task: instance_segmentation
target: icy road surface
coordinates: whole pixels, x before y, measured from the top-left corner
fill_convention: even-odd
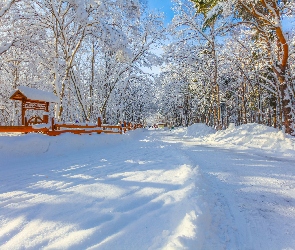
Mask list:
[[[186,137],[167,131],[158,131],[138,130],[126,135],[94,135],[90,136],[64,135],[57,137],[45,137],[41,135],[31,135],[12,137],[0,137],[0,249],[105,249],[109,250],[174,249],[295,249],[295,160],[278,158],[248,149],[242,149],[215,147],[198,143],[194,138]]]

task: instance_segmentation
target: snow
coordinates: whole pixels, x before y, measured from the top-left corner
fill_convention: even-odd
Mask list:
[[[50,129],[51,125],[51,124],[46,123],[43,123],[39,124],[34,124],[31,126],[35,129],[41,129],[45,128]]]
[[[2,8],[0,8],[0,17],[2,17],[8,10],[12,4],[13,0],[11,0],[7,2],[6,5],[2,6]]]
[[[32,100],[37,100],[41,101],[52,102],[56,103],[59,101],[57,96],[52,93],[45,91],[37,89],[26,87],[28,86],[20,86],[16,89],[18,90],[29,99]]]
[[[252,123],[235,127],[234,124],[230,124],[229,128],[225,130],[221,130],[217,132],[213,129],[209,127],[204,124],[195,124],[186,129],[184,133],[182,130],[182,135],[190,137],[197,137],[197,141],[201,144],[219,146],[229,148],[242,149],[246,148],[251,149],[256,153],[261,152],[262,154],[266,154],[278,157],[278,158],[282,157],[286,158],[291,157],[292,159],[295,155],[295,148],[294,137],[286,134],[280,130],[262,125]]]
[[[217,132],[203,124],[195,124],[190,127],[170,130],[156,129],[151,130],[140,129],[121,135],[106,134],[80,135],[65,134],[55,137],[38,134],[18,135],[14,136],[3,134],[0,138],[0,241],[1,249],[171,249],[295,249],[295,146],[295,139],[274,129],[255,124],[244,125]]]
[[[12,43],[13,42],[7,43],[5,42],[1,44],[0,49],[0,55],[6,51],[11,47]],[[1,10],[0,12],[0,17],[1,15]]]

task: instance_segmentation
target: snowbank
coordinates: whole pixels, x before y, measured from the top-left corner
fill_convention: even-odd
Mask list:
[[[116,134],[84,135],[64,134],[54,137],[38,134],[30,134],[18,136],[0,136],[0,250],[21,249],[170,249],[194,249],[196,238],[196,225],[198,214],[195,186],[197,167],[190,165],[189,159],[179,157],[179,149],[157,140],[164,131],[148,131],[144,129],[138,129],[122,135]]]
[[[68,133],[57,136],[49,136],[42,134],[3,134],[0,137],[0,157],[4,156],[8,157],[37,155],[49,152],[53,153],[68,152],[73,152],[82,150],[86,151],[92,148],[98,148],[113,145],[123,144],[127,141],[133,138],[141,135],[144,131],[144,129],[138,129],[122,135],[118,134],[96,134],[94,133],[91,135],[86,134],[78,135]]]
[[[217,132],[203,124],[196,124],[188,128],[150,130],[140,129],[121,135],[115,134],[85,135],[64,134],[54,137],[38,134],[31,134],[14,136],[4,135],[0,136],[0,241],[1,249],[114,249],[167,249],[171,250],[186,249],[295,249],[295,198],[294,194],[295,180],[295,159],[280,159],[273,157],[275,150],[281,155],[294,153],[294,139],[275,129],[255,124],[244,125]],[[273,152],[270,159],[267,150]]]
[[[236,147],[234,148],[243,147],[251,148],[257,150],[256,153],[260,150],[263,150],[272,154],[279,157],[280,156],[295,158],[295,138],[291,136],[286,134],[282,131],[274,128],[263,125],[253,123],[251,124],[246,124],[239,126],[235,126],[231,125],[227,130],[216,131],[210,127],[209,127],[204,124],[195,124],[187,128],[185,133],[183,129],[179,129],[184,136],[189,136],[194,137],[195,140],[203,144],[205,143],[207,144],[226,147],[229,148]]]
[[[186,128],[181,127],[168,132],[178,136],[189,137],[198,143],[219,146],[226,148],[243,148],[245,147],[255,149],[256,153],[263,150],[277,156],[281,156],[295,158],[295,138],[286,134],[282,131],[266,126],[258,124],[247,124],[239,126],[230,126],[227,130],[216,131],[207,125],[198,123]],[[144,134],[145,129],[138,129],[129,133],[123,135],[105,134],[79,135],[65,134],[55,137],[50,137],[46,135],[38,134],[31,134],[15,136],[8,135],[4,136],[0,136],[0,153],[7,156],[12,155],[25,155],[38,154],[48,152],[59,152],[61,147],[64,151],[87,150],[94,147],[97,148],[107,145],[115,145],[120,144],[124,145],[126,141]]]
[[[173,129],[169,132],[177,136],[191,137],[196,138],[201,138],[208,135],[212,134],[216,132],[216,130],[211,127],[210,127],[205,124],[201,123],[197,123],[187,127],[178,127],[174,129]]]
[[[199,137],[206,136],[212,134],[213,134],[217,131],[216,130],[210,127],[205,124],[199,123],[197,123],[192,125],[187,128],[186,136]]]

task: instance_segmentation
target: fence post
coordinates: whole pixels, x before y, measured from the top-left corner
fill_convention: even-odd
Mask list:
[[[126,125],[127,125],[126,121],[124,121],[124,133],[126,133]]]
[[[52,117],[51,122],[51,130],[54,131],[55,130],[54,117]]]
[[[123,125],[122,121],[119,121],[119,123],[120,129],[119,127],[120,134],[123,134]]]
[[[97,120],[97,127],[101,128],[102,123],[100,115]],[[101,134],[101,132],[97,132],[97,134]]]
[[[102,122],[101,121],[101,117],[98,117],[97,124],[98,127],[101,127]]]

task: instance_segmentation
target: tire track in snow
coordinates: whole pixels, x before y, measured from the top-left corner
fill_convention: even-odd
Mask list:
[[[2,191],[5,196],[10,192],[18,191],[23,192],[19,197],[26,198],[20,202],[17,197],[11,196],[5,199],[5,207],[0,203],[1,209],[0,223],[6,225],[23,216],[21,223],[15,223],[13,227],[7,229],[0,240],[3,249],[16,248],[44,248],[49,247],[79,249],[90,247],[98,249],[115,249],[119,246],[129,249],[146,249],[151,245],[156,248],[161,248],[170,243],[176,246],[184,246],[189,243],[181,242],[186,236],[176,230],[179,226],[181,230],[185,225],[181,224],[188,213],[194,208],[187,196],[191,196],[194,191],[192,166],[186,157],[179,155],[177,150],[165,143],[146,137],[146,140],[128,142],[124,145],[112,146],[112,152],[102,148],[98,151],[81,152],[71,157],[62,155],[51,154],[49,150],[46,154],[24,162],[30,168],[20,167],[24,174],[16,175],[12,172],[8,172],[6,182],[11,184]],[[14,202],[16,207],[10,207]]]
[[[177,138],[177,136],[164,136],[163,140],[169,142],[178,147],[181,152],[187,155],[195,164],[199,166],[199,172],[200,176],[198,184],[200,188],[201,194],[199,201],[203,214],[200,218],[205,225],[202,237],[204,237],[204,244],[198,249],[295,249],[295,232],[294,228],[295,218],[295,195],[294,161],[277,159],[266,154],[255,155],[252,150],[226,150],[219,147],[211,147],[201,146],[191,138]]]

